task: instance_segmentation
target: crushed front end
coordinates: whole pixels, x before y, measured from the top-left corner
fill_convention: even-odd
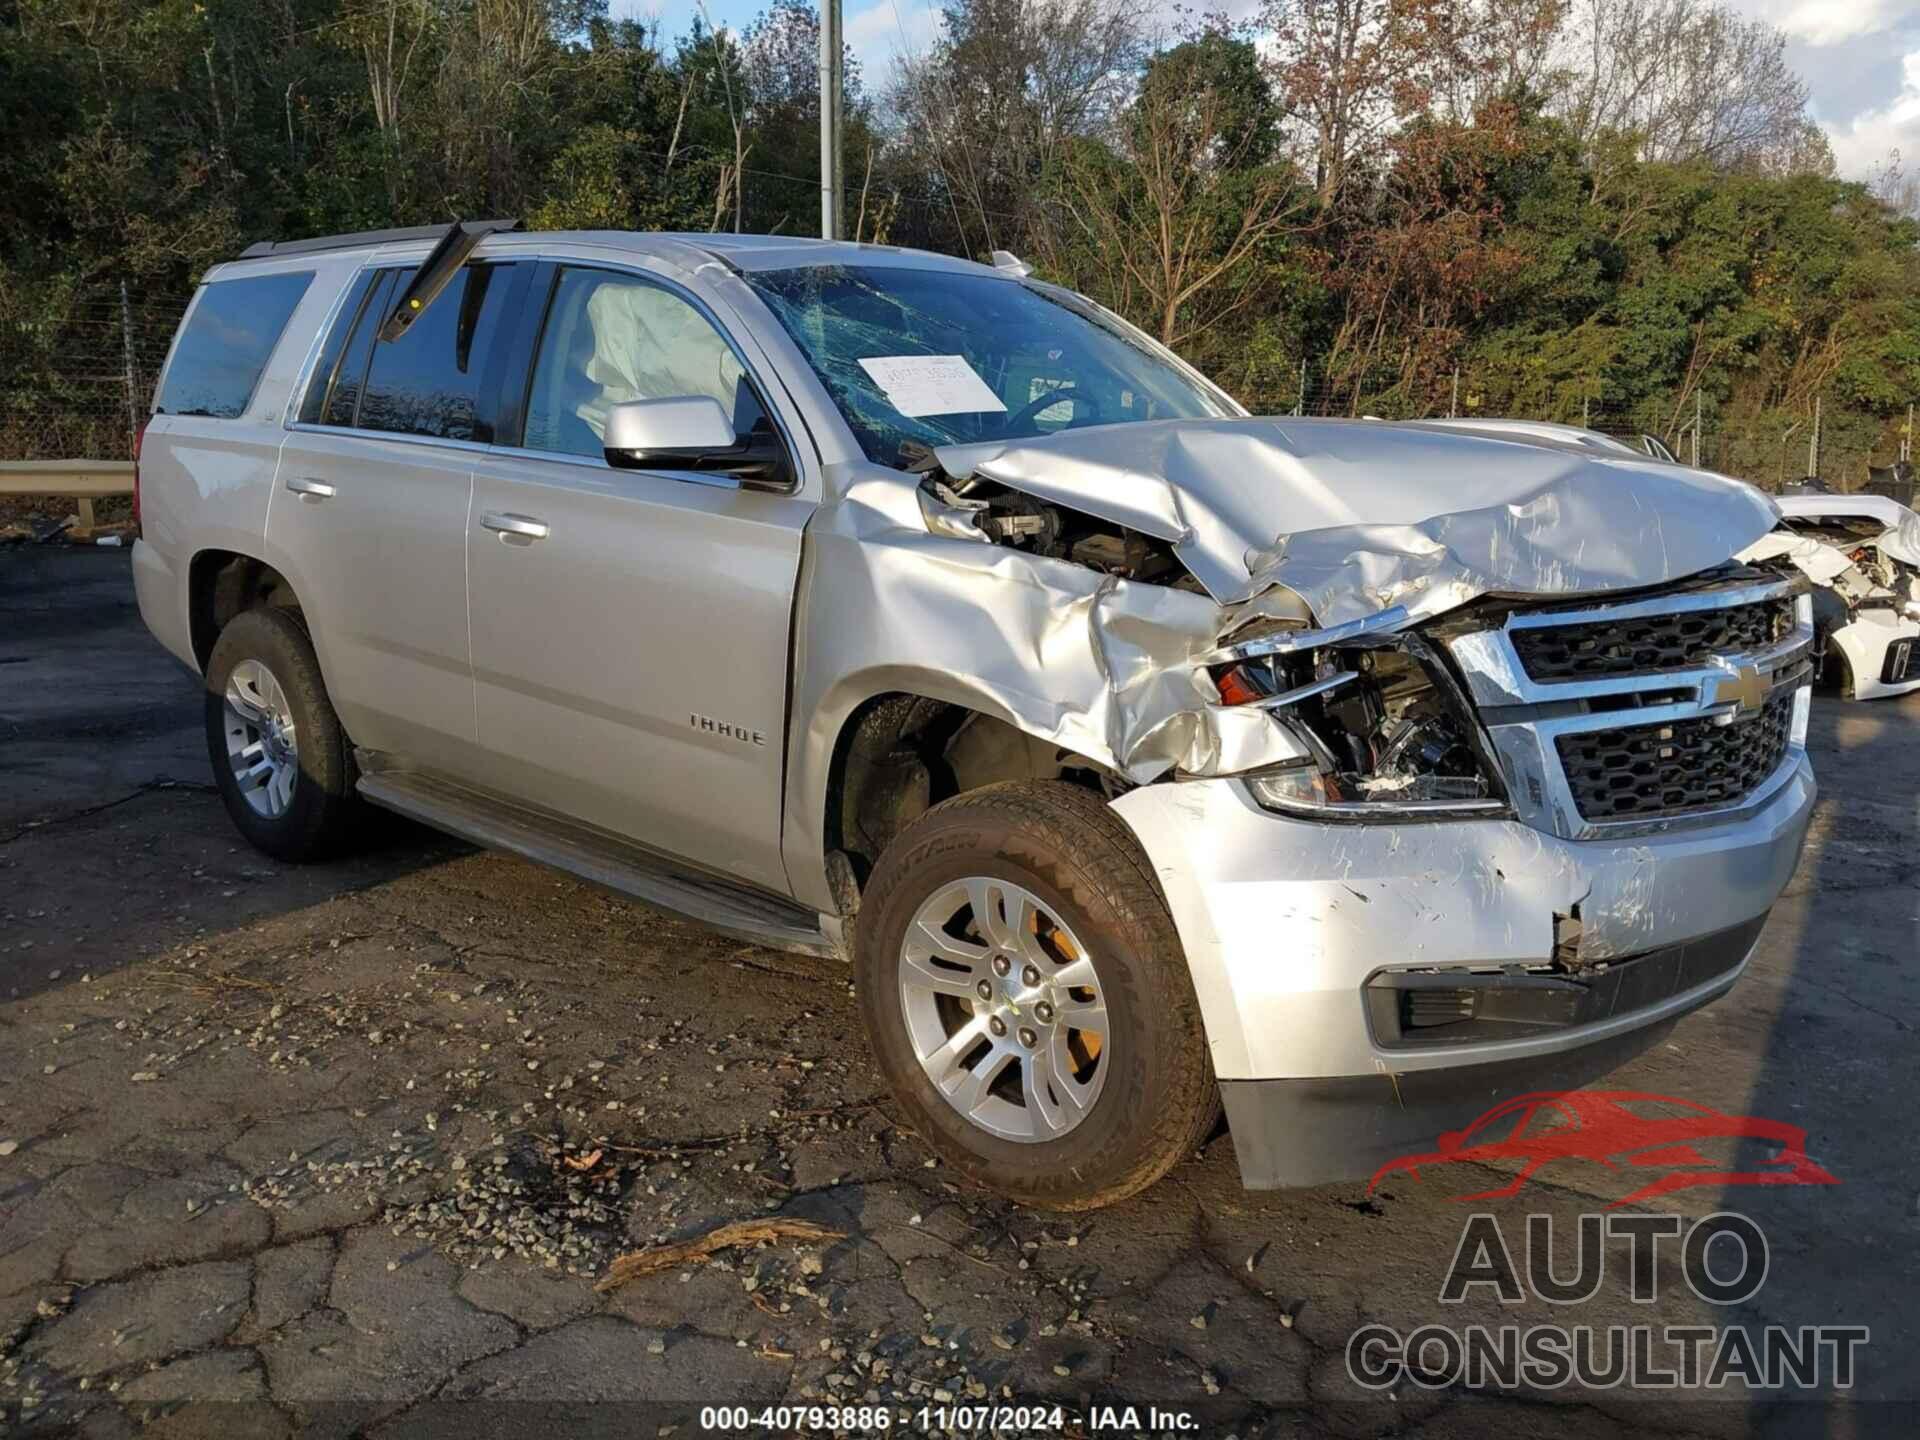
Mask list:
[[[1799,858],[1816,790],[1804,749],[1815,631],[1804,579],[1787,566],[1744,566],[1735,559],[1780,521],[1770,498],[1725,477],[1573,445],[1364,422],[1235,418],[1096,426],[1037,439],[930,450],[914,490],[863,478],[812,526],[814,603],[837,622],[811,649],[800,707],[815,716],[797,771],[819,770],[844,707],[826,680],[888,656],[885,682],[1001,719],[1097,777],[1154,866],[1183,945],[1246,1183],[1257,1188],[1359,1178],[1518,1091],[1569,1088],[1601,1076],[1735,983]]]
[[[1601,1076],[1735,983],[1800,855],[1815,791],[1804,748],[1815,635],[1803,582],[1733,565],[1678,583],[1591,600],[1516,603],[1489,596],[1418,626],[1393,613],[1318,632],[1285,630],[1204,656],[1225,703],[1266,708],[1300,742],[1301,760],[1243,775],[1141,787],[1115,801],[1162,875],[1196,979],[1244,1181],[1253,1188],[1358,1178],[1512,1094],[1573,1087]]]

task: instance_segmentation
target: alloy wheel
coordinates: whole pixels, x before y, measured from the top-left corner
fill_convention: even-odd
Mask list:
[[[913,1051],[929,1081],[951,1106],[978,1127],[1004,1139],[1032,1144],[1056,1140],[1071,1132],[1089,1116],[1112,1063],[1109,1019],[1094,957],[1060,918],[1031,891],[1000,878],[970,877],[945,886],[920,905],[903,938],[898,969],[901,1006]]]
[[[224,725],[228,758],[237,787],[251,809],[269,819],[283,816],[290,806],[299,771],[296,726],[284,690],[270,670],[258,660],[246,659],[233,666],[226,688]]]

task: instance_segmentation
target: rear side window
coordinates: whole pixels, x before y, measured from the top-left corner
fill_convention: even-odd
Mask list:
[[[479,440],[477,417],[482,378],[506,305],[511,265],[485,264],[467,266],[397,341],[374,343],[355,422],[359,428],[458,440]],[[361,328],[376,328],[385,315],[370,306],[361,317]]]
[[[235,419],[245,411],[268,360],[291,315],[314,278],[313,271],[256,276],[206,283],[169,364],[156,408],[161,413]]]
[[[369,306],[377,307],[387,293],[393,271],[362,270],[344,298],[338,316],[329,333],[299,413],[301,422],[350,425],[357,405],[359,385],[365,374],[372,327],[359,325],[360,318]],[[347,354],[350,336],[355,350]]]

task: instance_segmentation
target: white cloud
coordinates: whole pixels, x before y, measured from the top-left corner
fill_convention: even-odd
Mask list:
[[[1736,1],[1735,8],[1773,23],[1793,38],[1817,46],[1833,45],[1889,28],[1913,17],[1911,0],[1746,0],[1743,4]]]
[[[872,5],[843,12],[843,38],[860,63],[867,91],[872,93],[883,86],[899,57],[923,55],[939,32],[943,22],[930,0],[877,0]]]
[[[1902,65],[1903,83],[1900,93],[1886,106],[1858,114],[1843,125],[1830,124],[1826,127],[1839,172],[1849,178],[1866,179],[1885,163],[1891,151],[1900,150],[1907,172],[1920,168],[1920,49],[1907,52]]]

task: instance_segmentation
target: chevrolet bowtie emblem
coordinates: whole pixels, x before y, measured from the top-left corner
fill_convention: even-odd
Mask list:
[[[1756,666],[1742,665],[1734,668],[1731,674],[1716,677],[1714,697],[1710,703],[1717,706],[1732,703],[1736,708],[1730,718],[1741,719],[1757,714],[1763,709],[1770,688],[1768,679]]]

